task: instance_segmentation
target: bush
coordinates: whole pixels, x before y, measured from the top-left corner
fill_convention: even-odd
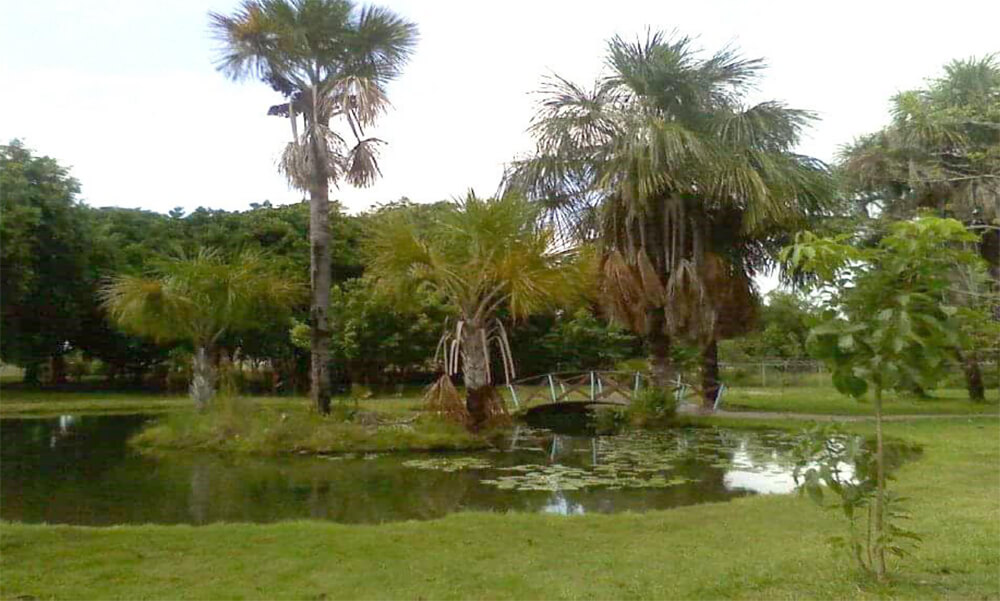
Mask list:
[[[672,421],[677,411],[677,401],[669,389],[651,387],[643,389],[635,394],[628,410],[630,421],[637,426],[645,426],[663,424]]]

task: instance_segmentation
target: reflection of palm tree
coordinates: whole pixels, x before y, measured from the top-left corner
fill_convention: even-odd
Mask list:
[[[190,481],[189,512],[194,523],[203,524],[208,521],[211,513],[212,494],[211,479],[211,470],[204,458],[196,456],[191,469]]]

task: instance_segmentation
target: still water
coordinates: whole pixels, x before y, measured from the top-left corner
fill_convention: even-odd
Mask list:
[[[363,454],[320,457],[292,456],[273,458],[224,456],[206,453],[170,452],[153,457],[136,453],[126,441],[151,416],[63,416],[57,419],[0,419],[0,520],[97,525],[144,523],[270,522],[294,519],[318,519],[349,523],[365,523],[434,518],[462,510],[542,512],[573,514],[650,510],[725,500],[749,494],[787,493],[793,490],[791,441],[785,433],[704,428],[608,436],[567,436],[540,429],[517,428],[495,449],[483,452],[442,454]]]

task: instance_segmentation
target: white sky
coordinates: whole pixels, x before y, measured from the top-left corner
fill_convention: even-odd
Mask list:
[[[606,40],[616,33],[633,36],[650,27],[696,35],[707,50],[734,41],[747,56],[764,56],[770,65],[756,100],[773,98],[820,113],[821,119],[799,150],[828,161],[840,145],[885,123],[891,94],[920,85],[951,59],[1000,51],[1000,2],[776,1],[616,2],[503,2],[387,0],[384,4],[420,25],[421,40],[406,73],[388,90],[395,107],[373,133],[389,142],[380,161],[385,178],[371,188],[334,191],[352,212],[404,196],[420,202],[449,199],[472,187],[483,195],[494,192],[506,161],[532,147],[526,130],[541,77],[552,71],[589,85],[601,68]],[[214,43],[207,30],[207,11],[232,12],[237,0],[31,0],[0,0],[0,140],[22,137],[32,149],[73,167],[88,205],[138,207],[164,212],[176,206],[245,209],[253,201],[291,202],[302,198],[275,171],[275,161],[290,134],[287,121],[266,115],[266,108],[281,99],[259,82],[232,83],[213,69]]]

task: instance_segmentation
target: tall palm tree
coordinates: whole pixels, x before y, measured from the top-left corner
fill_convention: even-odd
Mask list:
[[[309,192],[312,296],[310,311],[311,339],[311,397],[320,413],[330,412],[329,339],[328,315],[331,283],[331,260],[329,222],[329,184],[344,181],[356,186],[369,186],[380,174],[377,159],[380,140],[365,133],[389,107],[385,85],[397,77],[412,52],[417,39],[417,27],[386,8],[368,6],[359,9],[351,0],[246,0],[232,16],[210,13],[211,26],[222,45],[217,63],[219,70],[234,79],[259,78],[285,97],[287,102],[270,108],[269,113],[290,119],[292,138],[283,153],[280,168],[293,186]],[[345,127],[343,135],[332,128],[334,119]],[[300,115],[304,124],[300,135],[298,121]]]
[[[673,376],[670,349],[677,338],[699,341],[706,354],[706,399],[715,397],[715,340],[743,332],[752,322],[756,298],[751,276],[770,266],[788,231],[799,227],[808,216],[822,210],[831,188],[826,168],[819,161],[792,152],[802,129],[814,116],[772,100],[747,107],[743,101],[764,67],[761,59],[745,59],[729,47],[703,58],[688,38],[652,33],[631,43],[617,36],[608,43],[607,66],[611,72],[588,89],[556,76],[551,79],[530,130],[536,139],[536,155],[514,164],[508,184],[543,203],[550,217],[575,239],[594,240],[601,246],[603,296],[612,315],[647,337],[653,381],[666,388]]]
[[[968,289],[954,300],[961,305],[975,304],[977,297],[988,309],[997,302],[989,296],[1000,290],[1000,61],[996,54],[984,57],[953,61],[944,67],[944,77],[932,80],[926,88],[902,92],[891,99],[891,123],[879,131],[862,137],[842,150],[839,167],[846,188],[866,217],[871,211],[883,220],[909,219],[922,210],[931,210],[943,217],[955,217],[979,235],[978,251],[988,264],[991,282],[984,287],[967,279],[957,287]],[[965,371],[970,398],[982,401],[986,396],[981,371],[975,349],[957,349],[956,354]],[[980,340],[983,346],[992,346],[994,341]]]
[[[199,410],[205,409],[214,392],[215,375],[209,357],[213,348],[224,333],[249,329],[267,319],[288,319],[291,305],[297,301],[301,291],[298,285],[275,271],[262,253],[255,251],[246,251],[230,260],[214,249],[202,249],[196,256],[164,260],[151,277],[120,275],[109,281],[99,292],[110,319],[124,330],[137,335],[150,337],[159,342],[174,341],[189,341],[194,347],[190,395]]]
[[[409,212],[398,210],[385,215],[374,228],[368,241],[369,269],[383,289],[403,297],[417,285],[428,285],[446,300],[458,317],[457,326],[442,339],[447,373],[457,373],[460,364],[467,393],[466,406],[475,427],[503,410],[492,384],[492,347],[500,349],[502,367],[507,379],[515,376],[505,329],[496,316],[503,310],[515,318],[523,318],[540,310],[568,302],[579,294],[586,271],[586,262],[580,258],[552,252],[552,230],[537,225],[538,212],[534,205],[514,195],[483,200],[470,193],[465,199],[444,207],[429,220],[418,224]]]

